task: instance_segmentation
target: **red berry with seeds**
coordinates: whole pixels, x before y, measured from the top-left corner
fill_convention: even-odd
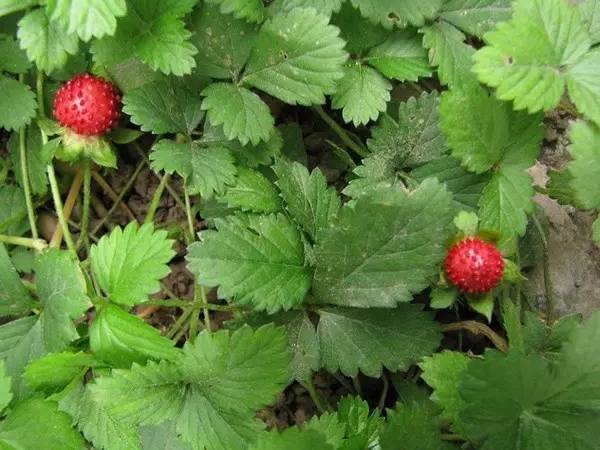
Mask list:
[[[504,266],[504,261],[502,255],[494,244],[486,242],[479,238],[467,238],[459,242],[451,247],[445,260],[445,270],[449,280],[462,292],[472,294],[482,294],[488,292],[498,285],[503,276]]]
[[[74,77],[61,87],[56,94],[53,111],[55,117],[61,125],[80,135],[87,136],[102,135],[113,127],[118,122],[121,106],[121,98],[115,86],[102,78],[87,74],[82,74]]]

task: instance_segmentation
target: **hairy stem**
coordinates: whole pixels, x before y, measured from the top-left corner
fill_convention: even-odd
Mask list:
[[[321,118],[342,141],[346,145],[358,155],[363,158],[369,155],[367,150],[356,143],[349,135],[334,119],[329,116],[321,106],[314,106],[313,109]]]
[[[29,238],[13,236],[5,235],[0,235],[0,242],[3,243],[31,248],[33,248],[37,252],[41,252],[47,248],[48,244],[45,240],[38,238]]]
[[[88,236],[89,229],[90,207],[91,189],[92,167],[92,162],[89,160],[85,160],[83,170],[84,170],[83,189],[83,208],[81,224],[81,233],[77,245],[78,249],[81,244],[86,246],[89,250],[89,234]]]
[[[62,202],[59,189],[55,171],[52,162],[47,167],[47,171],[56,212],[63,236],[68,248],[72,255],[76,260],[78,259],[77,250],[69,229]],[[57,246],[54,242],[60,242],[60,240],[55,241],[53,236],[53,242]]]

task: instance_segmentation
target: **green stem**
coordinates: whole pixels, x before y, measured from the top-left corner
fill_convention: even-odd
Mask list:
[[[389,381],[386,374],[382,373],[383,388],[381,394],[378,404],[378,408],[380,412],[383,412],[389,388]]]
[[[53,164],[51,162],[47,167],[47,171],[54,203],[56,212],[58,216],[59,223],[62,229],[64,238],[68,248],[72,255],[77,260],[78,258],[77,251],[66,220],[57,180]]]
[[[306,380],[302,384],[308,392],[311,398],[315,404],[318,410],[322,414],[326,412],[326,410],[323,401],[321,397],[317,391],[312,380]]]
[[[542,241],[543,253],[543,265],[544,287],[546,295],[546,322],[550,325],[554,319],[554,306],[553,289],[550,274],[550,270],[548,252],[548,242],[542,226],[535,212],[533,213],[532,219]]]
[[[205,309],[216,311],[234,311],[238,309],[237,307],[228,305],[219,305],[205,302],[201,303],[200,302],[196,303],[184,300],[168,300],[152,299],[147,301],[140,304],[141,305],[161,306],[166,307],[176,307],[184,309],[194,308],[195,309]]]
[[[35,211],[33,205],[32,196],[31,192],[27,157],[26,138],[26,127],[24,127],[19,130],[19,145],[21,169],[22,182],[27,210],[32,236],[35,240],[39,238],[36,222]]]
[[[367,150],[356,143],[341,126],[337,124],[337,122],[327,114],[321,106],[314,106],[313,109],[321,118],[338,136],[346,145],[358,155],[364,158],[369,154]]]
[[[156,211],[158,208],[167,183],[168,183],[170,176],[169,174],[165,174],[161,179],[160,183],[155,191],[148,209],[144,224],[147,224],[153,222]]]
[[[197,290],[201,291],[200,292],[200,298],[202,302],[203,306],[203,310],[204,324],[206,329],[210,332],[211,330],[211,324],[209,312],[209,307],[210,305],[207,300],[205,288],[203,285],[197,285]]]
[[[186,326],[189,318],[193,311],[193,307],[189,309],[185,310],[177,320],[172,326],[168,332],[166,336],[171,339],[182,329]]]
[[[184,192],[185,208],[187,220],[188,228],[190,235],[190,241],[194,241],[196,237],[195,234],[195,230],[193,220],[193,216],[191,210],[191,205],[190,198],[187,187],[184,187]],[[187,186],[185,179],[184,181],[184,185]]]
[[[91,178],[92,162],[89,160],[85,160],[84,164],[83,197],[83,209],[81,225],[81,232],[77,247],[83,244],[89,249],[89,224],[90,210],[91,188]]]
[[[0,235],[0,242],[8,244],[22,246],[32,248],[37,252],[41,252],[47,248],[48,244],[45,240],[37,238],[29,238],[14,236],[4,235]]]

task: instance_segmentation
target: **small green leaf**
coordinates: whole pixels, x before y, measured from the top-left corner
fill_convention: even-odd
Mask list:
[[[53,353],[32,362],[27,366],[23,375],[28,386],[35,390],[48,394],[62,390],[77,377],[81,378],[89,368],[95,364],[94,358],[89,354],[81,352],[78,353],[66,352],[60,353]]]
[[[423,26],[426,19],[430,19],[434,17],[436,12],[442,3],[442,0],[422,0],[415,2],[412,0],[350,0],[355,7],[359,8],[363,16],[388,28],[396,26],[403,28],[408,24],[416,26]]]
[[[265,14],[265,9],[261,0],[206,0],[208,4],[220,5],[220,12],[223,14],[232,14],[239,19],[244,19],[250,22],[262,22]]]
[[[33,300],[22,283],[20,278],[12,263],[8,253],[4,245],[0,243],[0,316],[16,316],[24,314],[30,311],[33,304]]]
[[[244,211],[250,211],[260,213],[272,213],[281,211],[281,200],[274,186],[266,177],[256,170],[240,167],[236,179],[235,184],[227,189],[224,198],[230,207],[236,207],[240,208]]]
[[[36,112],[37,108],[36,97],[29,87],[23,84],[18,81],[0,74],[0,92],[2,92],[2,96],[0,96],[0,128],[4,128],[9,131],[18,129],[30,123]]]
[[[476,234],[478,229],[479,218],[475,213],[471,212],[461,211],[454,219],[455,226],[467,236],[472,236]]]
[[[431,293],[430,307],[434,309],[444,309],[448,308],[454,304],[458,296],[458,292],[454,289],[434,288]]]
[[[366,56],[366,61],[387,77],[400,81],[415,81],[421,77],[427,77],[431,76],[431,72],[427,58],[427,54],[422,45],[421,40],[417,34],[413,32],[404,30],[395,32],[385,41],[379,45],[371,49]]]
[[[39,0],[0,0],[0,17],[35,6],[38,4]]]
[[[157,173],[163,171],[171,175],[175,173],[186,179],[190,178],[193,170],[192,165],[192,152],[190,146],[184,143],[178,143],[169,139],[162,139],[153,145],[149,157],[152,169]]]
[[[511,0],[449,0],[444,2],[439,11],[439,17],[445,21],[454,25],[466,33],[481,37],[487,32],[493,29],[498,23],[510,19],[512,13]]]
[[[27,221],[27,213],[24,194],[22,189],[18,187],[4,184],[0,186],[0,233],[10,235],[15,235],[19,236],[29,229]]]
[[[205,147],[191,144],[191,152],[192,174],[188,181],[188,185],[191,193],[198,193],[207,199],[215,193],[222,194],[226,191],[226,187],[235,185],[237,181],[236,175],[238,170],[234,164],[234,158],[231,152],[228,148],[220,146],[213,146]]]
[[[42,147],[42,140],[40,130],[37,125],[32,125],[27,128],[25,146],[28,173],[31,192],[36,195],[45,195],[47,191],[48,180],[46,172],[46,166],[52,160],[53,154]],[[23,186],[20,151],[19,134],[15,132],[12,134],[8,143],[8,147],[13,165],[16,179],[19,184]]]
[[[573,124],[570,129],[569,136],[571,143],[568,149],[572,159],[568,164],[567,168],[572,177],[570,184],[574,191],[577,199],[584,208],[600,208],[600,190],[595,182],[600,176],[600,127],[580,121]]]
[[[481,297],[473,297],[467,298],[467,302],[470,308],[479,313],[485,317],[490,324],[491,322],[495,304],[494,297],[491,293],[487,293]]]
[[[12,36],[0,37],[0,71],[6,71],[15,74],[25,74],[31,67],[31,63],[27,58],[27,54],[20,48],[17,42]]]
[[[593,45],[600,42],[600,2],[597,0],[585,0],[577,4],[578,5],[582,20],[589,32]]]

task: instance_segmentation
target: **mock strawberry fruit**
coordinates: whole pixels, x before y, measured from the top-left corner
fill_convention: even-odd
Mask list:
[[[56,94],[53,111],[55,117],[61,125],[82,136],[95,136],[104,134],[116,124],[119,118],[121,106],[121,98],[115,86],[102,78],[87,74],[82,74],[74,77],[61,87]]]
[[[464,239],[451,247],[445,260],[445,270],[449,280],[462,292],[470,294],[482,294],[487,292],[496,287],[502,278],[505,264],[502,255],[494,244],[486,242],[477,237],[470,237]]]

